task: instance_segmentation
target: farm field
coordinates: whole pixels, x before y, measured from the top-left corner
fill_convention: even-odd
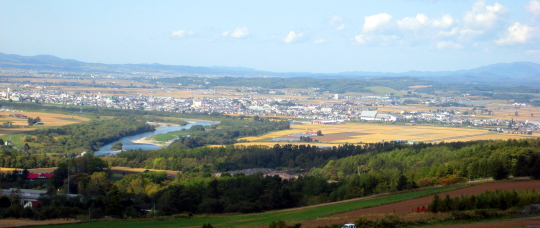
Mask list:
[[[40,117],[42,123],[44,123],[43,127],[50,126],[61,126],[74,123],[78,123],[82,121],[89,121],[90,119],[85,117],[60,114],[40,112],[0,112],[1,117],[0,118],[0,122],[12,122],[14,126],[27,126],[28,124],[27,119],[23,119],[15,117],[9,115],[16,114],[20,114],[32,118]],[[8,130],[6,131],[15,130],[23,130],[16,128],[1,128],[1,130]],[[33,130],[33,128],[37,128],[42,126],[35,125],[27,130]]]
[[[0,219],[0,227],[20,227],[37,226],[50,225],[67,224],[75,223],[79,222],[78,220],[70,219],[69,220],[63,219],[42,220],[40,221],[36,220],[24,219]],[[63,227],[67,227],[68,226],[64,225]]]
[[[432,200],[434,196],[428,196],[419,198],[395,203],[393,203],[375,207],[361,209],[344,213],[335,214],[330,216],[320,218],[310,221],[303,222],[303,227],[313,227],[353,221],[360,217],[375,218],[379,218],[386,214],[394,213],[405,218],[414,219],[415,216],[422,216],[421,214],[411,213],[412,209],[423,206],[427,207]],[[447,194],[452,198],[463,195],[476,195],[484,192],[488,190],[493,191],[498,190],[520,190],[535,189],[540,190],[540,180],[522,180],[520,181],[507,181],[489,182],[440,194],[440,196],[444,198]]]
[[[208,215],[198,216],[188,219],[181,219],[165,221],[107,221],[71,224],[70,227],[113,227],[117,228],[126,227],[132,228],[153,226],[158,227],[199,227],[204,223],[210,223],[215,227],[267,227],[270,222],[275,221],[282,220],[287,222],[287,224],[302,223],[302,227],[314,227],[348,222],[352,222],[360,217],[365,217],[378,218],[388,214],[395,213],[407,219],[412,219],[429,216],[429,214],[418,214],[414,213],[410,214],[412,208],[427,206],[433,198],[432,194],[437,193],[443,196],[447,194],[451,196],[459,196],[463,194],[478,194],[488,190],[496,190],[494,189],[507,190],[540,189],[540,181],[523,180],[525,181],[516,181],[488,182],[463,188],[450,187],[448,188],[434,188],[421,190],[386,196],[373,196],[338,202],[306,207],[289,209],[256,214]],[[63,226],[49,225],[43,227],[65,227]],[[479,226],[475,225],[475,227],[495,227],[493,226]],[[493,224],[489,222],[485,224]]]
[[[523,107],[517,107],[505,101],[486,101],[486,108],[493,110],[492,115],[482,114],[478,113],[474,114],[472,112],[472,107],[434,107],[422,104],[416,104],[408,106],[385,106],[377,107],[377,111],[384,113],[390,112],[391,113],[398,113],[404,110],[411,112],[412,111],[426,112],[430,110],[442,109],[445,110],[450,110],[469,111],[469,115],[462,115],[468,117],[472,117],[489,119],[514,120],[525,121],[529,121],[540,120],[540,107],[529,106]],[[515,116],[516,111],[518,112],[518,116]],[[483,102],[482,100],[477,102]]]
[[[210,223],[215,227],[266,227],[273,221],[283,220],[291,224],[300,223],[306,220],[311,220],[337,213],[347,211],[389,203],[411,199],[425,195],[429,195],[454,189],[455,187],[447,188],[435,188],[422,190],[387,196],[373,196],[344,201],[312,206],[282,210],[256,214],[240,214],[218,215],[208,215],[198,216],[188,219],[181,219],[165,221],[109,221],[71,224],[70,227],[79,227],[83,228],[88,227],[112,227],[116,228],[127,227],[133,228],[142,227],[162,227],[166,228],[173,227],[199,227],[204,223]],[[52,225],[47,227],[66,227]]]
[[[507,220],[490,222],[478,223],[463,224],[449,225],[435,226],[438,228],[462,228],[466,226],[466,227],[473,228],[481,228],[504,227],[540,227],[540,217],[533,217],[531,218],[524,218]]]
[[[50,173],[54,171],[57,167],[54,167],[50,168],[43,168],[29,169],[27,170],[31,173]],[[12,172],[14,170],[22,170],[24,169],[12,168],[8,168],[0,167],[0,173],[5,173]]]
[[[319,141],[319,143],[307,143],[313,145],[332,145],[348,143],[373,143],[385,141],[403,140],[421,142],[440,142],[465,141],[491,139],[499,139],[503,140],[524,138],[529,137],[538,137],[538,135],[518,135],[498,133],[485,130],[475,129],[428,126],[416,126],[361,123],[347,123],[333,125],[313,124],[291,125],[291,129],[267,134],[257,137],[246,137],[238,139],[249,141],[238,143],[240,145],[246,145],[261,144],[260,142],[270,143],[272,145],[277,143],[282,144],[291,144],[290,142],[270,142],[274,138],[280,138],[295,133],[303,133],[321,130],[324,136],[311,137]],[[293,144],[306,144],[294,142]]]
[[[374,92],[376,94],[382,96],[386,96],[392,93],[395,95],[400,96],[402,96],[406,94],[405,92],[399,91],[388,87],[378,86],[374,86],[370,87],[364,87]]]

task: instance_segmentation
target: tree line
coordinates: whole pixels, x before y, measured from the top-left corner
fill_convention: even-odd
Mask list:
[[[463,211],[485,209],[491,209],[506,210],[510,208],[521,208],[528,205],[540,203],[540,193],[535,189],[530,190],[522,190],[518,191],[514,190],[510,191],[503,191],[499,190],[491,191],[487,191],[478,195],[462,195],[458,197],[451,198],[448,194],[443,200],[438,194],[434,195],[432,202],[428,205],[428,210],[435,213],[438,212]]]

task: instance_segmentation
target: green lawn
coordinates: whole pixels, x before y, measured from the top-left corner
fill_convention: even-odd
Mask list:
[[[196,131],[173,131],[175,132],[163,133],[165,134],[160,134],[150,137],[152,139],[156,141],[162,142],[166,142],[175,138],[178,136],[184,136],[189,135],[194,133]]]
[[[108,227],[115,228],[130,227],[128,228],[151,227],[169,228],[178,227],[200,227],[205,223],[209,223],[216,227],[242,227],[265,226],[272,222],[281,220],[285,221],[289,224],[300,223],[307,220],[339,213],[401,201],[407,200],[436,193],[439,193],[455,189],[458,187],[449,187],[445,188],[436,188],[405,193],[386,196],[370,199],[329,205],[317,207],[293,209],[269,212],[257,214],[238,214],[216,215],[198,216],[188,219],[182,219],[163,221],[144,221],[138,220],[89,222],[74,224],[43,226],[44,227],[70,227],[81,228]]]
[[[383,96],[388,95],[392,93],[397,96],[402,96],[406,94],[405,92],[399,91],[388,87],[378,86],[373,86],[371,87],[365,87],[365,89],[369,89],[370,90],[374,93],[378,95]]]

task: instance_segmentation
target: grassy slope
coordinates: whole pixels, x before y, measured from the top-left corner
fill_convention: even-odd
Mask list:
[[[190,219],[183,219],[164,221],[112,221],[92,222],[64,225],[60,225],[42,226],[45,227],[74,227],[78,228],[109,227],[119,228],[126,227],[132,228],[145,227],[159,227],[163,228],[174,227],[199,227],[206,223],[210,223],[215,227],[243,227],[266,226],[273,221],[283,220],[290,224],[295,223],[300,223],[307,220],[339,213],[396,202],[415,198],[436,193],[452,190],[457,187],[451,187],[447,188],[436,188],[386,196],[374,198],[370,197],[363,199],[323,205],[275,211],[257,214],[239,214],[196,216]]]
[[[382,86],[374,86],[370,87],[366,87],[366,89],[368,89],[372,91],[374,93],[378,95],[383,96],[393,93],[397,96],[402,96],[407,93],[405,93],[391,88]]]

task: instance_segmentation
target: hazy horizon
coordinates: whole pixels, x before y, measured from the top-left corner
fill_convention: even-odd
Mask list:
[[[0,52],[25,56],[46,55],[92,63],[119,64],[152,64],[212,67],[243,67],[263,71],[290,72],[331,73],[354,71],[401,73],[411,71],[450,71],[465,70],[498,63],[527,62],[540,63],[540,0],[454,1],[391,0],[382,3],[378,1],[346,1],[337,3],[321,1],[280,1],[264,2],[260,1],[194,2],[147,2],[117,1],[113,3],[102,1],[77,2],[63,1],[42,1],[29,3],[17,1],[0,1]]]

